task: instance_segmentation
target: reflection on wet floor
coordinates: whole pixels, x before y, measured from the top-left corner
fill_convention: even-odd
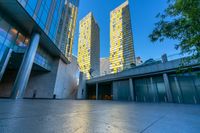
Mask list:
[[[139,132],[162,133],[197,133],[200,129],[200,116],[199,118],[200,106],[198,105],[191,105],[169,104],[155,104],[126,102],[106,101],[84,101],[62,100],[5,100],[1,99],[0,102],[0,133],[52,133],[64,133],[62,132],[71,133],[135,133]]]

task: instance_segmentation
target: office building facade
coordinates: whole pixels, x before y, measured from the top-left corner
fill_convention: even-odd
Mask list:
[[[100,38],[99,27],[94,18],[92,13],[91,12],[83,18],[80,22],[79,28],[79,32],[78,49],[78,63],[81,71],[86,74],[86,76],[88,79],[92,77],[90,76],[97,76],[99,75],[100,55]]]
[[[57,43],[59,48],[66,57],[70,60],[72,59],[72,49],[74,41],[74,36],[76,25],[77,16],[78,12],[79,0],[67,0],[65,3],[64,10],[63,8],[61,19],[59,25],[56,39],[56,43]]]
[[[40,27],[48,36],[54,43],[56,39],[56,36],[57,30],[59,23],[60,19],[62,10],[63,10],[65,0],[56,0],[58,1],[50,0],[18,0],[18,1],[28,13]]]
[[[64,8],[65,0],[13,0],[11,1],[0,1],[0,78],[0,97],[25,98],[56,98],[54,92],[58,69],[59,71],[59,63],[62,62],[66,65],[70,62],[61,51],[56,44],[56,37],[59,24],[63,8]]]
[[[128,1],[127,1],[121,5],[112,11],[111,10],[110,17],[110,68],[112,73],[114,73],[122,71],[131,67],[131,65],[134,65],[135,63],[135,54],[133,44],[133,35],[132,31],[131,22],[130,12],[129,5]]]

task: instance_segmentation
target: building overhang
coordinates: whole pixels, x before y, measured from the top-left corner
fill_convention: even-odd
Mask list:
[[[64,62],[68,64],[70,62],[59,49],[55,44],[49,37],[40,27],[35,21],[22,6],[17,0],[0,0],[0,10],[3,11],[3,14],[10,17],[8,18],[10,19],[19,27],[27,34],[30,36],[31,36],[32,32],[34,32],[35,31],[40,33],[41,35],[40,46],[41,46],[47,50],[51,55],[57,57],[57,58],[61,58]]]
[[[19,70],[22,60],[23,60],[24,52],[18,53],[17,53],[13,51],[8,63],[8,67],[6,67],[10,70]],[[46,67],[46,66],[39,63],[38,62],[35,57],[35,61],[34,59],[32,70],[34,71],[38,71],[49,72],[52,70],[48,67]]]

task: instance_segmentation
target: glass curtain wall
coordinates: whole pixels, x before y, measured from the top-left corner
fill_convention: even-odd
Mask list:
[[[164,82],[163,77],[155,77],[154,80],[156,86],[155,86],[157,90],[156,90],[158,94],[158,97],[157,97],[160,103],[161,102],[167,102],[167,95],[165,86]]]
[[[16,53],[24,53],[29,43],[29,37],[27,37],[18,30],[18,29],[11,25],[1,17],[1,14],[0,16],[0,71],[3,66],[5,60],[7,56],[9,49],[14,49],[12,50]],[[51,58],[48,53],[39,46],[36,54],[35,61],[38,65],[42,66],[48,70],[50,70]]]
[[[22,49],[26,47],[27,47],[27,46],[29,42],[29,38],[26,37],[14,27],[8,23],[8,22],[3,19],[1,15],[0,16],[0,62],[1,68],[3,64],[10,48],[14,50],[12,51],[18,52]]]
[[[135,97],[136,101],[142,102],[146,102],[150,100],[148,100],[149,94],[149,90],[148,86],[149,86],[147,83],[147,79],[143,78],[145,79],[140,79],[134,80],[135,90]]]
[[[179,103],[192,103],[197,104],[195,103],[200,103],[200,77],[199,75],[194,73],[189,73],[191,74],[177,74],[171,75],[169,76],[171,88],[174,102]]]
[[[114,91],[117,91],[117,100],[131,100],[130,90],[129,81],[130,80],[126,80],[122,81],[116,81],[117,83],[116,87],[112,89],[118,89]]]
[[[55,42],[57,30],[58,24],[61,16],[61,12],[64,7],[64,4],[65,0],[55,0],[57,1],[51,0],[18,0],[18,1],[25,9],[28,13],[46,33],[51,39],[54,43]]]
[[[193,78],[196,89],[197,94],[199,98],[199,104],[200,102],[200,73],[199,75],[200,71],[199,73],[195,75],[194,73],[193,76],[194,74]]]
[[[143,102],[167,102],[167,98],[166,89],[165,87],[163,78],[160,76],[156,77],[150,77],[146,78],[136,79],[132,82],[134,82],[135,90],[135,97],[136,101]]]

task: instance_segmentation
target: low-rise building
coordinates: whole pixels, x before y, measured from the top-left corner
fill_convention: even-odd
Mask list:
[[[171,60],[173,61],[150,63],[145,65],[137,66],[133,68],[124,71],[116,74],[112,74],[99,77],[92,79],[86,81],[86,99],[93,99],[106,100],[110,99],[115,100],[126,100],[138,102],[166,102],[181,103],[200,104],[200,75],[199,77],[200,69],[200,63],[195,60],[188,64],[184,66],[180,66],[182,59]],[[181,70],[180,69],[184,71],[178,73],[177,70]],[[187,71],[188,69],[193,71]]]

